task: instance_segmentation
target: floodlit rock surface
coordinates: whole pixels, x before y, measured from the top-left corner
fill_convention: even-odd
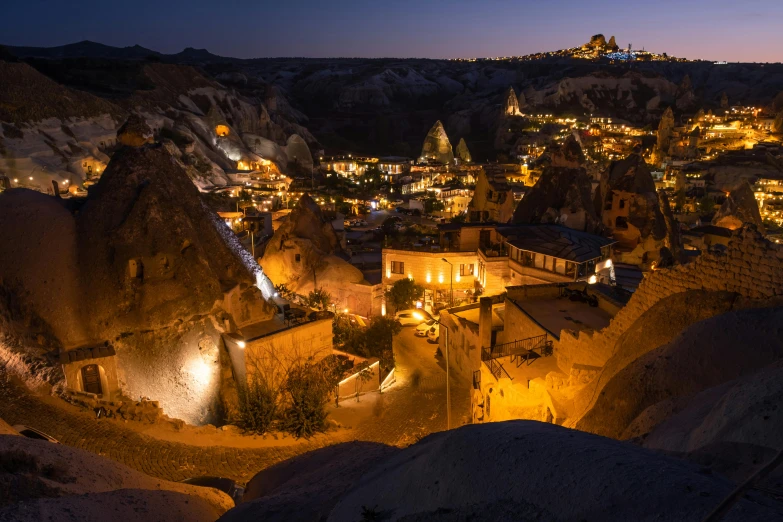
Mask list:
[[[730,293],[690,292],[665,298],[644,314],[618,342],[615,353],[607,363],[596,385],[587,387],[583,395],[595,395],[595,404],[577,424],[576,428],[612,437],[619,438],[632,421],[646,408],[663,400],[692,394],[762,368],[783,356],[783,339],[778,335],[779,323],[783,317],[783,310],[775,308],[730,312],[737,304],[737,296]],[[754,346],[753,350],[741,349],[745,346]]]
[[[764,227],[757,202],[752,189],[747,181],[742,181],[738,186],[731,190],[728,196],[715,215],[712,221],[714,225],[733,230],[740,228],[747,223],[755,225],[759,230],[764,231]]]
[[[664,214],[668,209],[662,207],[649,167],[639,153],[635,152],[622,160],[613,161],[600,177],[600,183],[595,195],[595,209],[601,216],[603,224],[612,232],[613,236],[618,242],[616,246],[621,256],[621,261],[636,264],[654,261],[659,258],[661,248],[677,250],[679,238],[673,231],[677,228],[672,216]]]
[[[0,76],[3,80],[0,99],[0,171],[17,181],[14,186],[52,191],[51,181],[57,181],[62,192],[96,182],[118,145],[137,146],[154,141],[167,141],[172,153],[182,160],[194,184],[203,189],[226,185],[230,181],[226,172],[236,169],[240,161],[246,164],[268,160],[274,162],[277,169],[286,170],[289,161],[282,150],[293,135],[298,136],[291,151],[296,157],[296,163],[312,164],[309,146],[318,144],[311,133],[296,121],[306,121],[306,117],[291,108],[279,92],[271,92],[262,100],[253,95],[241,96],[190,66],[134,60],[123,61],[121,56],[111,67],[80,63],[87,71],[93,66],[100,86],[92,85],[88,74],[58,83],[61,71],[48,68],[46,76],[28,64],[0,61]],[[106,85],[111,85],[113,96],[105,99],[85,92],[106,92]],[[83,91],[73,84],[85,83]]]
[[[0,226],[11,232],[13,241],[0,241],[0,292],[13,297],[16,309],[0,304],[0,317],[7,317],[11,327],[3,333],[38,340],[31,345],[58,351],[111,342],[116,351],[119,385],[123,392],[134,399],[144,395],[160,401],[165,413],[198,424],[217,421],[221,369],[218,354],[225,319],[240,324],[267,319],[275,312],[257,286],[260,269],[217,215],[206,207],[182,165],[161,145],[118,150],[100,181],[75,213],[66,201],[23,189],[13,189],[0,194]],[[229,299],[226,293],[234,288],[234,297]]]
[[[469,150],[464,138],[461,138],[455,150],[455,154],[457,158],[464,163],[468,163],[472,161],[472,157]]]
[[[153,133],[143,118],[137,114],[132,113],[121,127],[117,130],[117,141],[121,144],[126,146],[137,147],[153,142]]]
[[[327,477],[330,469],[334,471],[334,479],[340,486],[349,479],[354,482],[323,519],[331,521],[358,520],[373,514],[387,520],[502,520],[689,521],[703,519],[734,487],[731,482],[716,475],[702,474],[698,466],[617,441],[552,425],[530,421],[511,421],[464,427],[431,435],[414,445],[385,457],[361,476],[353,478],[358,468],[335,460],[328,467],[314,461],[311,477]],[[239,516],[285,521],[296,505],[310,506],[322,490],[324,502],[316,504],[324,510],[333,500],[327,484],[305,485],[298,480],[294,481],[226,514],[222,520],[240,520]],[[781,516],[780,507],[773,502],[759,504],[743,499],[736,504],[725,519],[739,521],[766,520]]]
[[[211,521],[233,506],[233,502],[225,493],[209,488],[203,488],[152,478],[108,459],[83,450],[62,445],[15,436],[0,435],[0,457],[4,462],[0,476],[3,493],[0,497],[0,520],[99,520],[103,519],[130,520],[196,520]]]
[[[318,204],[309,195],[304,194],[288,217],[287,221],[281,225],[270,240],[259,262],[268,278],[277,285],[284,284],[290,290],[305,295],[316,287],[325,289],[330,292],[336,292],[347,283],[361,283],[365,278],[358,269],[337,255],[342,252],[339,241],[330,221],[326,220]]]
[[[438,120],[429,131],[424,141],[421,151],[420,157],[441,163],[452,163],[454,156],[451,144],[442,123]]]

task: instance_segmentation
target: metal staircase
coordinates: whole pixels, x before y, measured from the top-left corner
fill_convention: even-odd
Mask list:
[[[524,363],[529,365],[537,359],[541,357],[552,355],[553,343],[547,338],[547,334],[541,335],[488,347],[483,347],[481,353],[481,360],[487,367],[496,380],[501,377],[512,378],[503,366],[497,359],[505,357],[511,357],[511,362],[516,364],[517,367]]]

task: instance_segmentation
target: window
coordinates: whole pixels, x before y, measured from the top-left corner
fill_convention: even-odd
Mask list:
[[[300,262],[301,260],[301,255],[299,254],[295,254],[295,260],[296,262]]]
[[[396,274],[404,274],[404,262],[395,261],[391,261],[391,273]]]
[[[474,275],[474,264],[461,264],[460,267],[460,274],[461,276],[465,276]]]

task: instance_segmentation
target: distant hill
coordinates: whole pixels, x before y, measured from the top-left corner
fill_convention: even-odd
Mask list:
[[[116,47],[86,40],[76,43],[53,47],[3,46],[14,56],[21,59],[33,58],[56,59],[79,58],[135,60],[146,60],[153,58],[176,63],[188,62],[208,62],[233,61],[238,59],[220,57],[211,53],[205,49],[186,48],[179,53],[167,55],[138,45],[126,47]]]

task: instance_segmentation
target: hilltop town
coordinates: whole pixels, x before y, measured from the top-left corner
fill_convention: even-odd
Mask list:
[[[417,519],[447,510],[449,518],[575,520],[606,509],[595,500],[605,494],[617,509],[599,520],[641,519],[657,508],[666,520],[701,519],[730,497],[725,520],[772,520],[783,515],[780,460],[783,257],[783,66],[691,61],[624,47],[598,33],[576,49],[493,60],[235,60],[192,49],[169,56],[138,47],[119,49],[86,42],[52,49],[8,46],[0,54],[0,231],[0,432],[63,442],[43,451],[22,438],[3,434],[1,451],[47,463],[0,469],[0,481],[14,486],[0,504],[0,515],[34,520],[33,510],[98,509],[99,494],[122,506],[137,501],[193,520],[302,519],[343,520]],[[233,498],[175,482],[204,475],[230,479]],[[528,471],[503,493],[523,458]],[[80,461],[105,471],[89,481]],[[576,487],[583,499],[565,504],[559,500]],[[624,500],[630,490],[643,491],[632,506]],[[479,486],[475,472],[492,477]]]

